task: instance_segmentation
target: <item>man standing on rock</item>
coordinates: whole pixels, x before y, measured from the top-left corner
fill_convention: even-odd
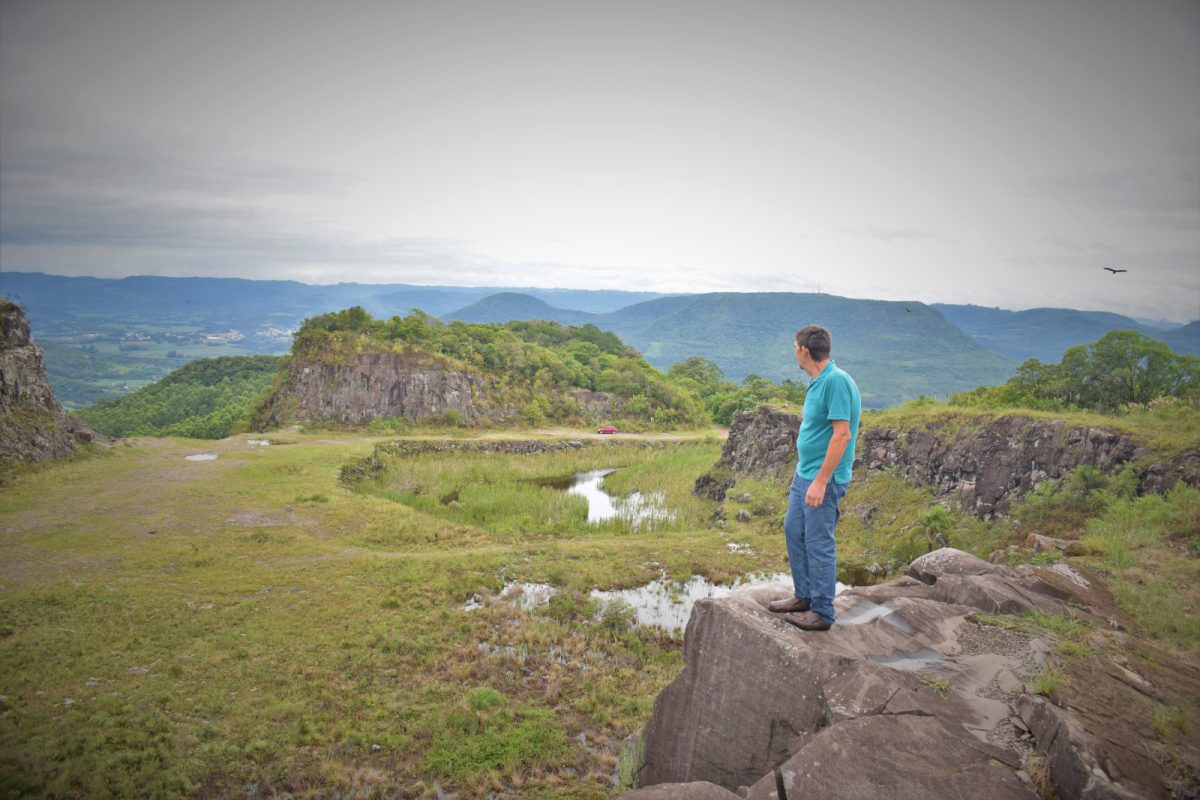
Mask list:
[[[785,613],[785,621],[804,630],[816,631],[829,630],[835,619],[833,601],[836,589],[836,562],[835,527],[840,513],[839,504],[850,482],[861,409],[860,392],[853,379],[830,359],[831,336],[828,330],[818,325],[808,325],[796,333],[795,354],[798,366],[812,378],[808,386],[803,408],[803,417],[797,441],[798,461],[790,491],[784,526],[786,546],[794,585],[794,597],[770,602],[770,611]]]

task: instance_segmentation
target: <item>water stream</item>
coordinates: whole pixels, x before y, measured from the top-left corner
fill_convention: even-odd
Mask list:
[[[645,493],[634,492],[624,499],[618,499],[603,490],[601,485],[605,477],[617,470],[609,468],[579,473],[568,479],[552,479],[540,481],[544,485],[564,490],[569,494],[583,497],[588,503],[587,523],[597,524],[613,519],[625,520],[632,528],[649,527],[658,523],[674,521],[675,513],[664,506],[665,498],[662,492]]]

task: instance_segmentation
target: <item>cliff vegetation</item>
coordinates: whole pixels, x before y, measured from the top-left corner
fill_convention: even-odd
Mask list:
[[[141,436],[178,436],[202,439],[219,439],[245,430],[251,414],[272,387],[281,358],[272,356],[229,356],[193,361],[160,380],[124,397],[102,400],[75,415],[100,432],[116,437]]]
[[[670,381],[614,335],[590,325],[576,327],[538,321],[497,324],[444,323],[419,311],[379,321],[360,307],[308,319],[295,336],[287,379],[258,415],[262,424],[270,425],[298,419],[310,422],[358,423],[390,417],[473,425],[614,422],[627,428],[697,426],[707,421],[702,402],[692,390]],[[337,394],[362,390],[361,402],[346,404]]]

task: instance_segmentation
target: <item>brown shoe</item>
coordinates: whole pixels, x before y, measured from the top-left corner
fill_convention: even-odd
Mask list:
[[[769,611],[778,613],[803,612],[810,610],[810,602],[793,596],[788,598],[771,601],[768,605]]]
[[[790,613],[784,616],[784,621],[803,630],[810,631],[827,631],[832,627],[832,623],[820,615],[810,610],[802,613]]]

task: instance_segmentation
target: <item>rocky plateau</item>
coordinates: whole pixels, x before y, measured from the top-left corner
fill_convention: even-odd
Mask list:
[[[1063,798],[1184,798],[1200,792],[1200,748],[1195,741],[1167,746],[1154,731],[1152,708],[1159,703],[1195,705],[1200,679],[1196,669],[1125,635],[1126,621],[1097,577],[1065,566],[1013,568],[992,564],[960,551],[942,548],[916,560],[904,577],[880,585],[846,590],[835,601],[839,620],[828,633],[802,632],[767,610],[768,601],[788,595],[789,586],[761,587],[696,603],[685,634],[685,668],[660,695],[643,735],[638,789],[623,796],[631,800],[744,797],[753,800],[864,798],[1038,798],[1037,787]],[[1068,657],[1058,650],[1053,634],[1031,635],[997,623],[1011,614],[1071,615],[1089,628],[1088,641],[1099,649],[1088,658]],[[1034,691],[1039,675],[1062,675],[1053,688]]]

